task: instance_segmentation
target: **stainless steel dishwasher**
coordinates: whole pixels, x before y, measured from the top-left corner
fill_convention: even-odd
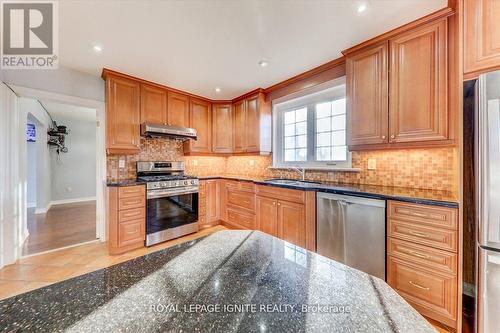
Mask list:
[[[317,192],[317,253],[385,280],[385,245],[386,241],[385,230],[385,201],[381,200]]]

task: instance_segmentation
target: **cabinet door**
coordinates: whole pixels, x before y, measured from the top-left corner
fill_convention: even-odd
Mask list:
[[[435,140],[443,140],[448,138],[447,75],[447,20],[445,19],[403,34],[390,40],[391,63],[390,80],[390,105],[389,110],[390,118],[390,142],[411,142]]]
[[[165,90],[150,85],[142,84],[141,87],[141,104],[140,123],[166,124],[167,122],[167,93]]]
[[[218,180],[206,180],[206,203],[207,223],[212,223],[217,222],[220,218],[220,185]]]
[[[247,129],[245,134],[246,138],[245,142],[246,144],[245,148],[246,152],[260,152],[260,125],[259,102],[259,95],[246,99],[246,127]]]
[[[306,244],[306,240],[305,233],[306,235],[305,212],[304,205],[296,203],[284,201],[280,201],[277,203],[278,207],[278,237],[288,242],[296,245],[305,248]]]
[[[243,100],[237,102],[233,104],[233,152],[245,152],[246,144],[246,124],[245,105],[245,101]]]
[[[106,92],[106,120],[107,132],[106,130],[108,152],[112,152],[112,150],[138,150],[140,143],[140,84],[135,81],[112,76],[109,76],[106,83],[107,87]]]
[[[348,142],[349,146],[372,144],[380,144],[388,142],[388,45],[385,41],[384,43],[359,53],[347,57],[346,61],[347,81],[347,91]]]
[[[186,143],[189,144],[189,151],[196,152],[211,153],[211,105],[207,102],[202,100],[191,98],[190,109],[190,122],[189,127],[193,128],[197,130],[197,140],[190,140]]]
[[[232,152],[233,140],[232,115],[232,110],[230,104],[214,104],[212,114],[212,144],[213,152],[222,153],[228,153]]]
[[[477,72],[486,72],[500,66],[500,29],[499,25],[500,19],[500,1],[496,0],[464,0],[464,73]]]
[[[257,229],[261,231],[267,233],[276,237],[278,237],[278,226],[277,215],[278,217],[277,208],[277,200],[269,198],[261,197],[257,197],[256,206]]]
[[[176,93],[170,92],[168,94],[168,105],[167,109],[168,111],[168,115],[167,120],[170,125],[182,127],[189,127],[189,96]]]

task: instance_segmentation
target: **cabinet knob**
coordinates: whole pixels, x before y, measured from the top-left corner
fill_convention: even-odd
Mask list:
[[[276,202],[273,202],[273,205],[276,205]]]
[[[395,135],[391,135],[391,139],[394,139],[395,137]]]
[[[384,135],[383,134],[382,139],[386,139],[386,136]]]
[[[278,206],[281,206],[280,202],[279,204],[278,202]]]

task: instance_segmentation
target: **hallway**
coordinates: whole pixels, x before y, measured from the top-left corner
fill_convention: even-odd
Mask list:
[[[96,201],[87,201],[85,202],[55,205],[50,208],[46,214],[34,214],[35,208],[28,208],[27,219],[29,235],[23,246],[22,255],[25,256],[60,248],[85,242],[91,241],[96,239]]]

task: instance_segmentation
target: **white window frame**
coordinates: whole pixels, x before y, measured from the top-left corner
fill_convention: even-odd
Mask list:
[[[273,103],[273,168],[280,168],[301,167],[306,169],[329,170],[338,170],[353,171],[351,151],[347,151],[347,161],[316,161],[316,132],[315,105],[320,103],[343,98],[346,98],[346,90],[345,77],[331,81],[321,86],[321,90],[311,91],[301,94],[301,96],[293,96],[285,100],[281,99]],[[306,106],[308,110],[307,119],[307,161],[284,161],[284,125],[283,114],[287,111],[300,108]],[[348,130],[346,127],[346,136]]]

